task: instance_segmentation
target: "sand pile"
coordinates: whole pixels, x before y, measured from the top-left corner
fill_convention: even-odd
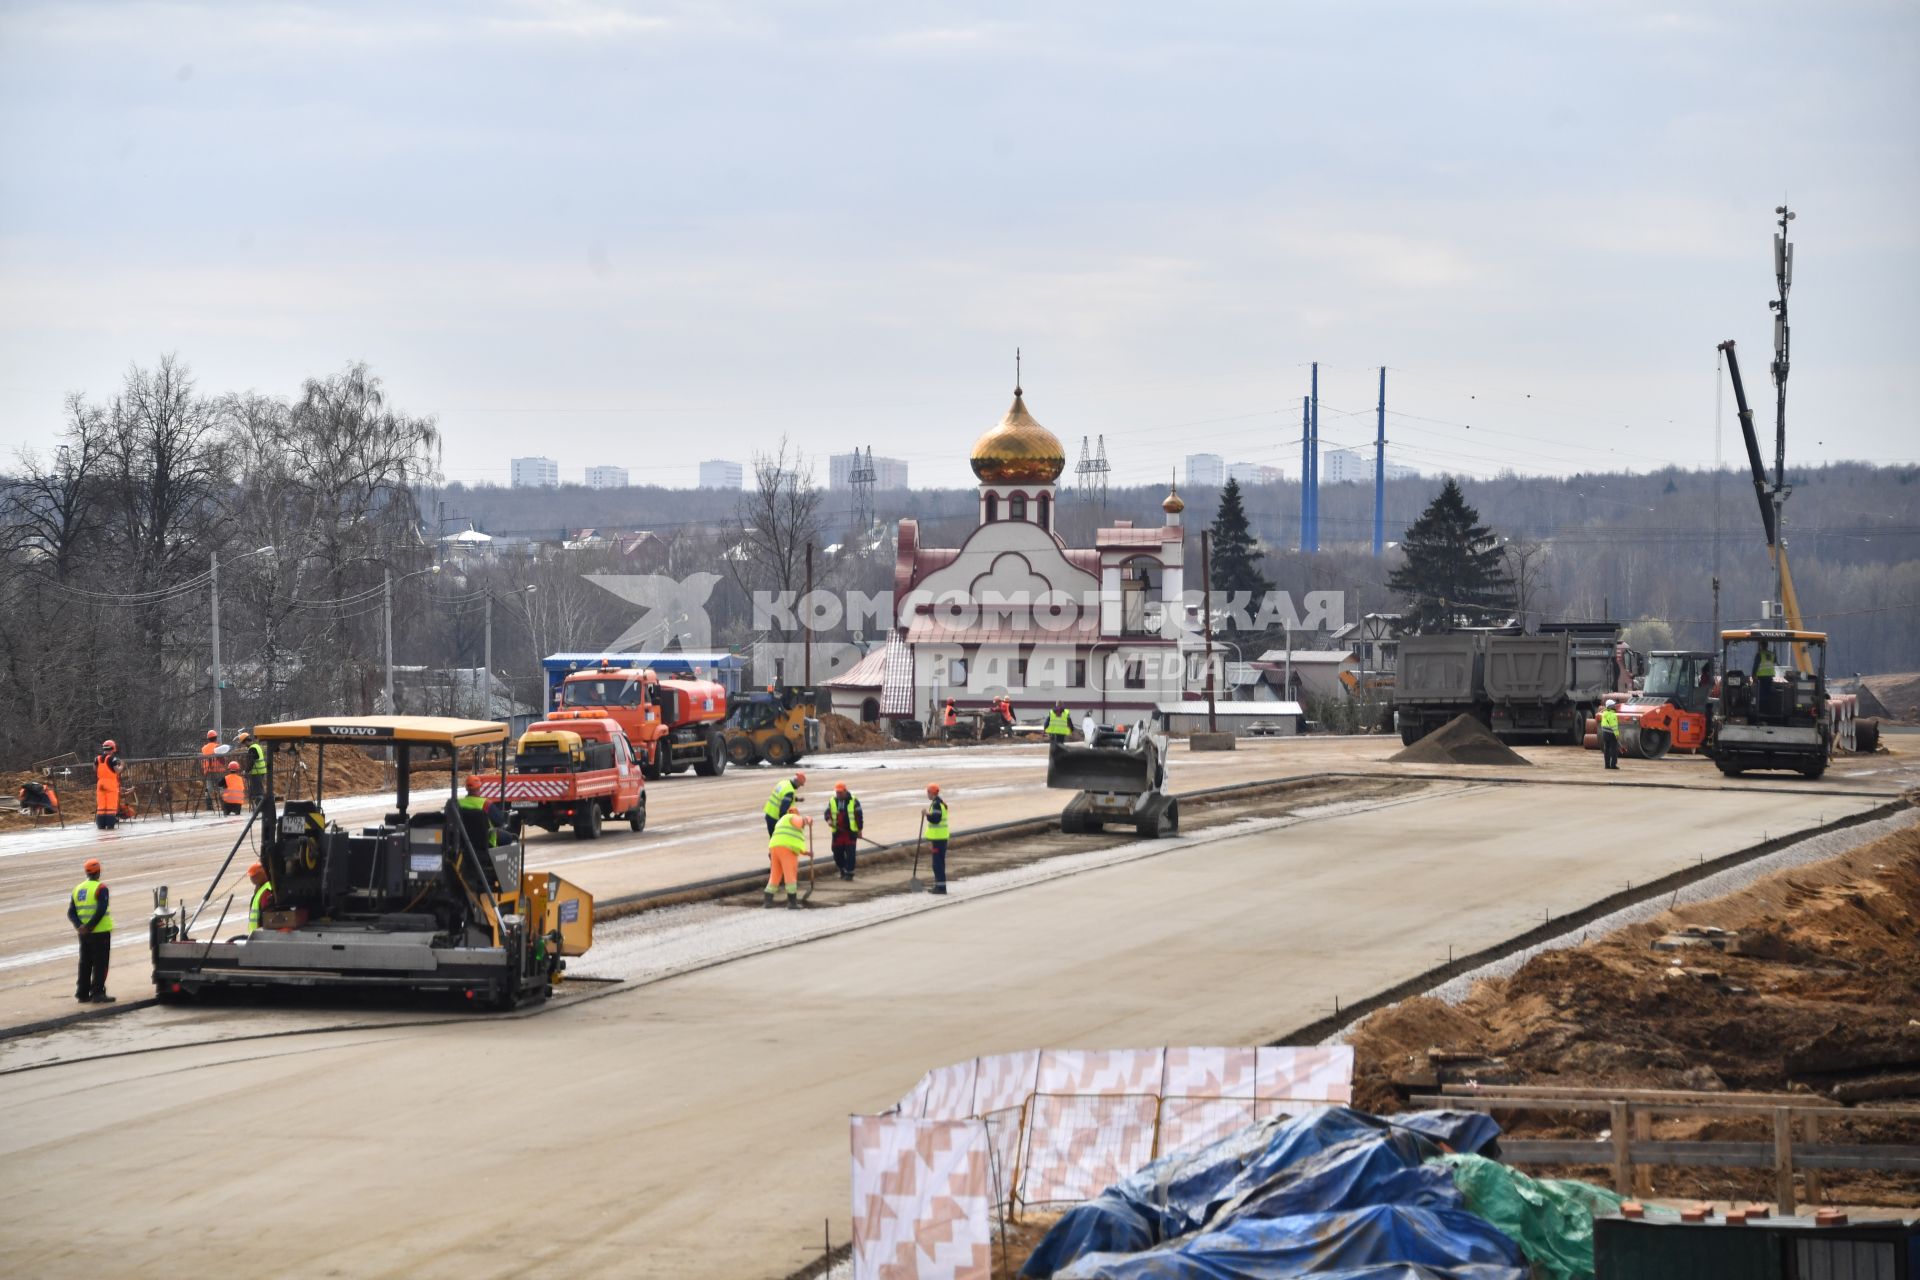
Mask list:
[[[1471,715],[1463,713],[1436,731],[1390,757],[1391,762],[1442,765],[1528,765],[1528,761],[1501,742],[1483,725]]]

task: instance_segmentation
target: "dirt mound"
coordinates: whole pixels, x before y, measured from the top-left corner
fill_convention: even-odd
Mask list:
[[[1420,997],[1379,1012],[1354,1029],[1356,1105],[1393,1110],[1410,1094],[1459,1081],[1706,1090],[1802,1091],[1879,1105],[1920,1096],[1920,940],[1911,924],[1920,912],[1920,828],[1908,828],[1835,859],[1766,876],[1735,895],[1673,911],[1578,947],[1538,954],[1507,979],[1483,982],[1457,1007]],[[1678,1169],[1660,1176],[1660,1194],[1765,1194],[1768,1174]],[[1833,1180],[1844,1177],[1860,1203],[1920,1204],[1920,1176],[1862,1173],[1829,1177],[1829,1197],[1843,1197]],[[1657,1138],[1765,1138],[1749,1121],[1660,1120]],[[1500,1119],[1517,1136],[1570,1135],[1581,1121],[1565,1113],[1508,1113]],[[1658,950],[1652,943],[1702,925],[1732,932],[1727,951],[1703,944]],[[1920,1139],[1918,1122],[1901,1128],[1897,1141]]]
[[[885,746],[890,739],[877,724],[866,724],[835,713],[828,713],[820,717],[828,748],[842,748],[873,749]]]
[[[1920,722],[1920,673],[1895,673],[1862,677],[1861,683],[1865,690],[1871,693],[1884,710],[1870,713],[1863,709],[1860,714],[1889,718],[1908,723]]]
[[[1391,762],[1442,765],[1529,765],[1528,761],[1501,742],[1473,716],[1463,713],[1439,729],[1390,757]]]

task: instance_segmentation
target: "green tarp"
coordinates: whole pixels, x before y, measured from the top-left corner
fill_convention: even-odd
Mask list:
[[[1533,1178],[1497,1161],[1474,1155],[1456,1154],[1439,1157],[1436,1162],[1446,1165],[1469,1210],[1485,1219],[1518,1244],[1543,1280],[1592,1280],[1595,1271],[1593,1219],[1596,1214],[1616,1211],[1624,1198],[1601,1187],[1577,1181]]]

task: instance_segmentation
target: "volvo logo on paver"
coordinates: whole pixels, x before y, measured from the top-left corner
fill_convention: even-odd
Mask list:
[[[317,733],[324,736],[351,737],[360,737],[371,738],[380,736],[382,730],[376,726],[338,725],[315,726]]]

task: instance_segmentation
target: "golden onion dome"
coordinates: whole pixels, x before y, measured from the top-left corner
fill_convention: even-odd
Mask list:
[[[991,484],[1053,484],[1063,471],[1066,461],[1062,442],[1033,418],[1024,405],[1020,388],[1016,387],[1013,404],[997,425],[978,439],[971,452],[971,467],[980,481]]]
[[[1182,513],[1185,508],[1184,500],[1177,494],[1177,487],[1170,485],[1169,493],[1161,505],[1164,512],[1170,515]]]

